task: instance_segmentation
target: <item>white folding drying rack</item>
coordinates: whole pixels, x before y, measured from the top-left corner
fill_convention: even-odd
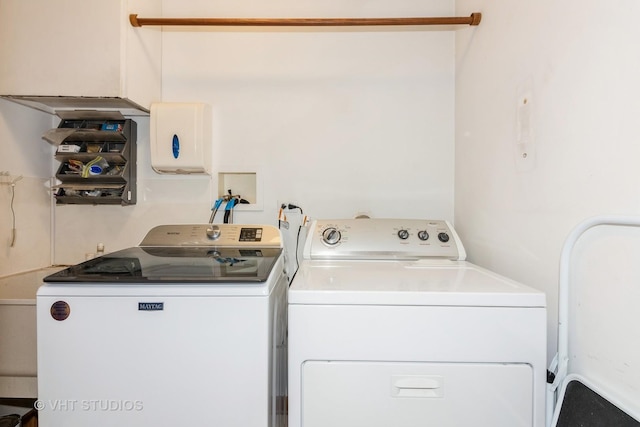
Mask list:
[[[640,217],[610,215],[594,217],[584,221],[574,228],[566,239],[561,253],[559,271],[558,321],[558,350],[549,367],[549,371],[555,375],[554,381],[547,385],[547,402],[546,415],[547,427],[557,420],[560,405],[558,405],[559,397],[556,393],[560,387],[564,387],[571,378],[582,378],[576,375],[568,373],[569,349],[569,330],[570,264],[573,248],[580,237],[588,230],[594,227],[603,225],[614,226],[640,227]],[[600,389],[593,389],[600,394],[614,405],[622,409],[623,405],[614,398],[605,395]],[[624,410],[633,418],[640,420],[640,414],[635,414],[630,411]],[[592,383],[587,385],[593,387]]]

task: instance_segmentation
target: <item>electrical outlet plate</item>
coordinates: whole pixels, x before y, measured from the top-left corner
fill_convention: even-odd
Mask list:
[[[527,171],[531,170],[535,167],[536,151],[534,140],[533,124],[532,115],[533,108],[532,83],[530,79],[518,88],[516,119],[516,148],[514,153],[517,171]]]

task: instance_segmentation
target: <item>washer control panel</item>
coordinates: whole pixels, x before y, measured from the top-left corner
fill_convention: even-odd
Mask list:
[[[246,246],[257,247],[282,247],[281,235],[279,230],[275,227],[270,225],[226,224],[187,224],[183,225],[163,225],[155,227],[149,231],[139,246],[191,246],[198,247],[211,246],[242,247]]]
[[[315,220],[312,224],[305,244],[304,255],[305,259],[315,259],[400,260],[405,259],[410,260],[428,258],[443,258],[457,260],[463,260],[467,257],[463,246],[455,231],[448,222],[440,220],[388,219],[370,219]]]

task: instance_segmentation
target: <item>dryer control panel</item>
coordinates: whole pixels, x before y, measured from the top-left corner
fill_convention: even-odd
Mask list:
[[[395,219],[366,219],[317,220],[313,222],[305,245],[304,259],[402,260],[440,258],[456,260],[463,260],[467,257],[464,248],[456,232],[447,221],[437,220]]]

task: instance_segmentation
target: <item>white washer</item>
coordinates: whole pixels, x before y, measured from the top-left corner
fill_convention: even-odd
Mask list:
[[[388,219],[356,219],[352,220],[321,220],[312,224],[305,246],[303,262],[289,290],[289,427],[389,427],[440,426],[543,427],[545,419],[546,347],[546,301],[543,293],[464,261],[466,252],[451,225],[443,221]]]
[[[286,425],[286,278],[284,274],[281,238],[278,228],[264,225],[162,225],[151,230],[140,245],[91,260],[47,277],[37,296],[38,390],[39,425],[43,427],[130,426],[186,426],[197,425],[271,427]]]

